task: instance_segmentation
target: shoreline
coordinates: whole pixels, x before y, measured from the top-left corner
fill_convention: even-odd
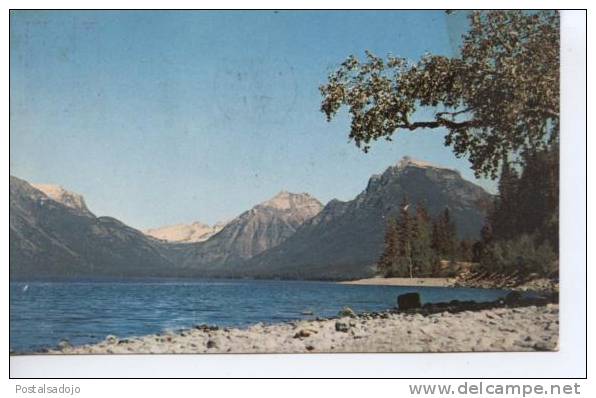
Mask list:
[[[418,287],[422,287],[426,286],[431,287],[455,287],[456,278],[416,278],[394,277],[387,278],[381,277],[372,277],[374,278],[369,278],[347,281],[340,281],[339,284],[350,285],[367,285],[390,286]]]
[[[271,324],[258,323],[245,328],[221,328],[216,326],[198,325],[192,328],[134,337],[119,338],[115,336],[108,336],[101,342],[73,347],[65,342],[57,348],[34,354],[155,354],[244,353],[335,353],[432,352],[469,352],[548,351],[558,350],[559,304],[543,301],[524,301],[515,303],[499,300],[485,303],[463,302],[438,303],[424,306],[418,310],[402,311],[396,310],[356,314],[346,308],[336,317],[311,320],[300,320]]]
[[[499,280],[483,279],[468,279],[456,277],[451,278],[443,277],[417,278],[392,277],[386,278],[377,276],[376,277],[347,281],[342,281],[337,283],[348,285],[367,285],[390,286],[417,287],[437,287],[460,288],[493,289],[499,289],[511,291],[528,292],[530,291],[548,295],[558,294],[559,290],[559,284],[551,279],[545,278],[536,278],[528,280],[520,284],[511,284],[503,283]]]

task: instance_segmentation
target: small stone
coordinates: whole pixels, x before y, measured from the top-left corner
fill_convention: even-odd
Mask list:
[[[63,340],[58,343],[58,348],[59,350],[63,350],[67,348],[70,348],[71,346],[70,342],[66,340]]]
[[[539,341],[540,342],[536,342],[533,347],[536,351],[548,351],[550,350],[546,343]]]
[[[544,329],[546,331],[550,330],[550,323],[546,323]]]
[[[206,345],[209,350],[209,348],[213,348],[217,347],[217,345],[215,341],[210,339],[210,340],[207,341]]]
[[[303,338],[308,337],[312,334],[308,331],[303,329],[304,330],[301,330],[294,335],[294,338]]]
[[[335,326],[335,330],[339,332],[348,332],[349,328],[348,324],[347,324],[344,322],[336,321]]]
[[[315,349],[315,347],[311,345],[308,345],[305,347],[307,351],[311,351]]]
[[[113,344],[117,343],[118,340],[116,336],[112,335],[108,335],[106,338],[106,342],[109,344]]]

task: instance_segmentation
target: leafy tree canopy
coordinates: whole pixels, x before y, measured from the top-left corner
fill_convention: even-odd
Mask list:
[[[383,59],[367,51],[364,62],[353,56],[348,57],[320,88],[323,97],[321,109],[330,121],[342,106],[346,106],[351,116],[350,139],[367,153],[372,141],[382,138],[389,140],[397,130],[411,131],[423,128],[446,128],[445,145],[452,147],[456,157],[467,156],[476,175],[496,178],[502,159],[512,158],[520,163],[526,154],[558,144],[559,114],[559,17],[556,11],[525,12],[521,11],[474,11],[469,14],[470,29],[462,38],[462,45],[458,56],[450,57],[429,54],[416,62],[393,56]],[[435,114],[430,120],[413,120],[415,110],[429,107]]]

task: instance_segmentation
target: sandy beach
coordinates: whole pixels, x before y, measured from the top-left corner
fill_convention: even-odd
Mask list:
[[[442,287],[453,287],[455,280],[454,278],[414,278],[392,277],[389,278],[377,277],[370,278],[348,281],[343,281],[338,283],[349,285],[375,285],[398,286],[419,286]]]
[[[50,354],[125,354],[148,353],[162,354],[169,353],[298,353],[369,352],[459,352],[482,351],[545,351],[558,350],[559,304],[548,304],[543,306],[509,307],[495,308],[477,311],[443,312],[425,315],[418,313],[407,313],[394,311],[346,316],[332,319],[304,320],[270,325],[258,324],[243,329],[201,325],[190,329],[147,336],[122,338],[110,336],[100,343],[75,347],[63,343],[58,349],[50,350]]]
[[[348,281],[343,281],[338,283],[349,285],[375,285],[398,286],[408,286],[447,287],[457,287],[480,288],[490,289],[491,288],[504,288],[511,291],[530,291],[546,293],[559,292],[559,283],[547,278],[535,278],[520,284],[507,284],[500,280],[478,279],[480,280],[468,280],[460,278],[414,278],[392,277],[389,278],[377,277],[370,278]]]

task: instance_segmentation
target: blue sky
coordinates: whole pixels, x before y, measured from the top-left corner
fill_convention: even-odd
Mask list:
[[[115,216],[137,229],[197,220],[209,223],[229,219],[282,190],[310,193],[325,203],[334,197],[347,201],[364,189],[371,174],[379,173],[405,155],[459,169],[467,179],[474,180],[467,159],[456,159],[450,149],[443,146],[443,132],[427,130],[399,133],[393,142],[378,141],[367,155],[348,142],[349,120],[344,116],[328,124],[319,109],[321,98],[318,89],[329,73],[350,54],[362,57],[366,48],[379,55],[391,54],[417,59],[426,52],[453,55],[466,22],[463,15],[447,16],[441,12],[11,12],[11,137],[10,173],[34,183],[53,183],[83,194],[95,214]],[[493,181],[476,181],[493,192]]]

